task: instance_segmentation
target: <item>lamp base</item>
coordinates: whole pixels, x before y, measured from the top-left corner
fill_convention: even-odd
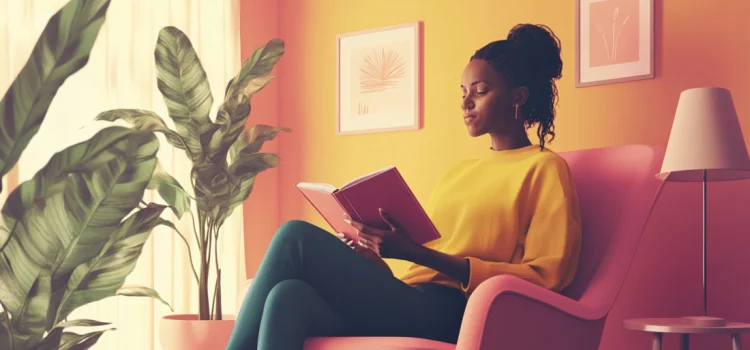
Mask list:
[[[722,318],[706,316],[688,316],[683,318],[686,322],[692,325],[702,327],[722,327],[726,325],[726,320]]]

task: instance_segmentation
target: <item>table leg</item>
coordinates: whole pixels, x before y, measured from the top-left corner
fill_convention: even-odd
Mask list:
[[[652,350],[662,350],[662,346],[661,348],[662,342],[662,333],[655,333],[653,334],[654,336],[652,346]]]
[[[689,350],[689,334],[681,334],[680,349],[683,350]]]
[[[740,334],[736,333],[732,334],[731,333],[732,343],[732,350],[741,350],[742,348],[741,343]]]

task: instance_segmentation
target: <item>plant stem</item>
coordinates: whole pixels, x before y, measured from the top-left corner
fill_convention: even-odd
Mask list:
[[[211,215],[208,218],[207,241],[208,239],[207,248],[207,257],[206,268],[208,272],[211,264],[211,260],[217,258],[211,255],[213,254],[212,248],[218,243],[213,240],[213,231],[215,230],[214,219]],[[212,306],[210,312],[210,319],[213,320],[214,318],[214,311]],[[213,298],[216,296],[209,296],[212,300],[212,304],[213,306]]]
[[[214,308],[216,304],[216,299],[217,293],[219,286],[219,281],[218,276],[217,274],[217,279],[215,284],[213,298],[212,296],[211,311],[212,316],[211,318],[212,320],[216,320],[214,312]]]
[[[220,227],[213,227],[212,230],[213,232],[214,261],[217,275],[216,280],[216,284],[213,298],[212,303],[212,315],[214,315],[213,319],[220,320],[222,319],[221,301],[220,276],[220,270],[218,248],[219,243],[218,240]],[[216,313],[214,313],[214,303],[216,306]]]
[[[222,312],[221,291],[221,270],[219,269],[217,270],[217,274],[216,295],[216,312],[215,319],[217,320],[221,320],[223,319]]]
[[[193,274],[197,283],[199,284],[199,278],[196,270],[194,264],[190,247],[188,242],[185,236],[175,227],[173,228],[175,231],[177,233],[186,245],[186,248],[189,256],[189,260]]]
[[[208,289],[208,266],[206,258],[208,248],[202,243],[200,250],[200,268],[199,291],[199,320],[208,320],[210,315],[209,314]],[[200,235],[201,241],[205,243],[206,231],[206,213],[199,210],[198,215],[199,215]]]
[[[211,298],[211,311],[210,311],[212,321],[214,318],[215,296],[216,296],[216,285],[214,288],[214,293]],[[210,238],[209,245],[209,250],[211,249],[210,247],[215,244],[211,238],[212,236],[213,238],[213,230],[215,229],[212,224],[209,234],[209,240]],[[209,266],[210,264],[210,258],[209,260]],[[211,252],[209,252],[210,256]]]
[[[199,238],[199,232],[196,226],[195,221],[195,217],[191,209],[189,212],[190,213],[193,229],[194,237],[198,245],[199,249],[202,247],[202,243],[200,239]]]

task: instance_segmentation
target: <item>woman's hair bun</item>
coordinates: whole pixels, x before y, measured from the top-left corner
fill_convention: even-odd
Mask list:
[[[549,27],[543,25],[523,24],[519,24],[512,28],[508,34],[507,40],[514,44],[514,49],[518,51],[528,63],[532,71],[547,80],[552,80],[561,78],[562,74],[562,61],[560,55],[561,49],[559,40]]]

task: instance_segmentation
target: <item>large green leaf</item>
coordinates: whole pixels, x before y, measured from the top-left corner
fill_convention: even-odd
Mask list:
[[[230,92],[233,89],[244,90],[250,81],[259,77],[264,77],[271,73],[274,67],[285,51],[285,45],[283,40],[275,38],[255,50],[252,56],[245,61],[241,69],[230,88]]]
[[[250,153],[240,152],[230,166],[228,170],[230,175],[236,178],[242,178],[249,177],[271,168],[277,167],[280,163],[280,159],[278,155],[273,153]]]
[[[152,298],[158,300],[168,307],[173,313],[174,311],[170,304],[163,299],[156,290],[148,287],[135,285],[126,285],[121,287],[116,291],[116,295],[121,296],[143,297],[147,297]]]
[[[201,162],[195,165],[193,169],[193,177],[194,181],[193,185],[195,193],[196,205],[199,211],[208,212],[212,212],[218,209],[220,205],[228,199],[230,194],[232,182],[230,176],[227,172],[226,161],[219,163]]]
[[[54,326],[53,330],[58,328],[77,327],[93,327],[106,326],[111,324],[111,323],[93,320],[87,319],[78,319],[74,320],[61,322]]]
[[[251,173],[244,177],[235,179],[235,183],[231,187],[230,193],[226,200],[222,204],[216,220],[219,226],[223,224],[226,219],[230,216],[235,208],[243,203],[248,197],[252,191],[257,175]]]
[[[285,46],[283,41],[279,39],[272,39],[268,43],[257,49],[251,57],[245,61],[240,71],[228,88],[228,93],[217,114],[216,123],[221,125],[221,129],[212,137],[210,157],[215,158],[219,157],[226,157],[227,151],[244,129],[250,109],[250,101],[252,94],[262,89],[271,81],[271,77],[266,77],[272,70],[285,51]]]
[[[115,330],[115,328],[110,328],[108,329],[100,330],[87,333],[81,334],[70,332],[64,332],[62,335],[62,340],[60,344],[59,350],[84,350],[89,349],[95,345],[104,332],[111,330]]]
[[[157,68],[157,87],[162,94],[170,116],[174,122],[177,132],[188,145],[193,160],[200,156],[200,146],[200,129],[211,124],[209,115],[213,100],[207,76],[189,39],[183,32],[173,26],[167,26],[160,31],[154,54]]]
[[[30,180],[23,183],[11,193],[3,208],[4,225],[0,229],[8,239],[0,254],[0,299],[13,317],[13,327],[22,327],[12,332],[36,332],[40,327],[48,329],[54,324],[57,307],[63,296],[64,288],[74,271],[100,253],[111,236],[121,225],[122,219],[138,206],[156,164],[158,141],[153,133],[115,126],[101,130],[90,139],[72,146],[53,155],[49,162]],[[45,297],[37,281],[47,275],[51,276],[51,297]],[[47,298],[48,302],[35,304],[37,298]]]
[[[33,49],[30,57],[0,102],[0,177],[8,173],[18,160],[32,138],[36,135],[57,91],[68,78],[86,65],[92,48],[105,18],[106,12],[110,4],[110,0],[71,0],[54,15],[49,20]]]
[[[179,134],[168,127],[162,118],[152,111],[139,109],[116,109],[99,113],[95,119],[96,120],[108,121],[113,122],[120,119],[130,124],[132,128],[137,130],[157,132],[163,133],[170,144],[175,147],[186,151],[189,157],[194,153],[198,154],[201,149],[190,149],[189,145],[183,139]]]
[[[8,218],[18,219],[25,215],[28,208],[34,205],[39,201],[63,190],[67,184],[61,180],[69,180],[69,175],[73,173],[90,172],[98,169],[118,157],[123,158],[122,152],[130,152],[143,146],[146,152],[155,151],[159,144],[152,133],[138,132],[126,127],[114,126],[99,131],[89,140],[74,145],[53,155],[45,166],[30,180],[23,183],[9,195],[3,208],[6,226],[12,228],[18,221],[8,221]],[[136,155],[127,155],[131,157]]]
[[[69,332],[64,332],[65,328],[72,327],[98,327],[111,325],[110,323],[86,319],[80,319],[60,323],[54,326],[41,341],[35,344],[33,348],[35,350],[41,350],[56,349],[60,348],[61,343],[64,338],[66,343],[70,343],[72,338],[74,338],[75,333]],[[112,330],[115,328],[111,328],[104,330],[99,330],[102,332],[108,330]]]
[[[42,339],[45,330],[47,313],[49,306],[52,289],[50,272],[47,270],[42,270],[39,275],[28,294],[28,296],[20,310],[14,314],[11,320],[11,327],[13,334],[13,342],[15,347],[21,349],[27,349]]]
[[[244,130],[230,148],[229,153],[230,164],[233,163],[238,153],[244,150],[245,153],[254,153],[260,151],[264,143],[267,141],[273,140],[280,131],[291,132],[291,129],[284,127],[274,127],[262,124],[257,124],[248,129]]]
[[[175,213],[178,219],[180,219],[184,213],[190,210],[190,197],[178,181],[164,170],[159,162],[152,176],[147,188],[150,189],[156,189],[162,198]]]
[[[202,146],[205,151],[206,157],[209,161],[217,162],[225,159],[230,146],[236,141],[237,137],[243,129],[246,121],[251,109],[250,101],[248,96],[240,95],[235,99],[227,99],[220,107],[216,118],[217,122],[210,127],[204,128],[201,132],[201,138]]]
[[[151,203],[139,210],[124,221],[109,235],[105,245],[97,251],[97,255],[75,269],[67,282],[55,323],[60,320],[67,318],[72,311],[83,305],[116,295],[117,291],[122,287],[126,278],[133,270],[145,244],[149,237],[152,230],[161,222],[159,217],[167,206]]]

